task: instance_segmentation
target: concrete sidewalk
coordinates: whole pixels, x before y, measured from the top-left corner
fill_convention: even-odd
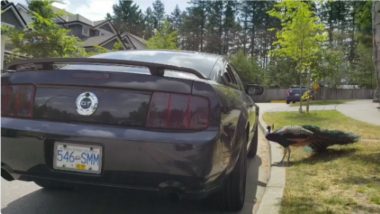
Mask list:
[[[347,116],[357,120],[369,123],[375,125],[380,125],[380,109],[376,108],[380,105],[377,103],[373,103],[372,100],[367,99],[365,100],[358,100],[350,101],[346,103],[334,105],[310,105],[310,111],[327,110],[336,110]],[[259,103],[261,113],[266,112],[292,111],[298,111],[299,106],[291,106],[287,104],[283,103]]]
[[[379,103],[373,103],[372,100],[354,100],[356,101],[352,101],[342,104],[336,106],[336,110],[337,110],[347,116],[357,120],[380,126],[380,109],[376,108],[380,106]]]

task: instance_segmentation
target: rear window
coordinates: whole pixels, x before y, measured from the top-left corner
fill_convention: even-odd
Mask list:
[[[297,93],[301,90],[297,89],[291,89],[291,92],[296,93]]]

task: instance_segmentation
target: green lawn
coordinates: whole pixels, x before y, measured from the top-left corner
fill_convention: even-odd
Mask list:
[[[334,105],[346,103],[347,102],[351,100],[312,100],[311,102],[310,100],[310,105]],[[299,102],[295,103],[292,103],[289,105],[294,106],[299,106]],[[304,102],[303,104],[305,105],[306,103]]]
[[[275,129],[279,128],[286,125],[299,125],[310,124],[319,126],[323,128],[336,129],[352,132],[361,136],[361,140],[357,143],[346,146],[333,146],[324,154],[315,155],[305,152],[303,148],[292,148],[291,163],[286,172],[286,185],[282,204],[281,213],[380,213],[380,127],[351,119],[343,115],[336,111],[314,111],[309,114],[302,114],[294,112],[287,112],[265,113],[264,120],[269,124],[274,123]]]

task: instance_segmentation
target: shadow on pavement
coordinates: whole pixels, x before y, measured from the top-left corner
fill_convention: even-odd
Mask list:
[[[114,214],[121,213],[150,213],[148,214],[157,213],[221,213],[223,212],[210,208],[200,201],[196,200],[182,200],[174,202],[167,197],[164,197],[160,194],[143,192],[131,191],[96,189],[97,190],[81,189],[70,191],[57,191],[40,189],[31,193],[21,197],[11,202],[1,210],[1,213],[8,214],[22,214],[26,213],[35,214],[46,214],[55,213],[53,214],[68,213],[72,214],[81,213],[89,213],[93,214],[104,213],[110,213]],[[238,213],[251,213],[256,200],[256,195],[258,180],[258,171],[261,164],[261,160],[258,156],[253,159],[249,160],[248,167],[246,197],[246,201],[243,210]]]

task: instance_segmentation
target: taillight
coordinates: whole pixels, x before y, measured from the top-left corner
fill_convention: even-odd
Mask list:
[[[147,119],[146,126],[150,128],[180,129],[197,130],[204,129],[208,127],[209,119],[209,103],[208,99],[201,97],[196,96],[167,93],[155,92],[152,96],[148,114]]]
[[[31,118],[33,115],[33,109],[35,89],[34,85],[3,85],[1,93],[1,116],[20,117],[24,117]]]

